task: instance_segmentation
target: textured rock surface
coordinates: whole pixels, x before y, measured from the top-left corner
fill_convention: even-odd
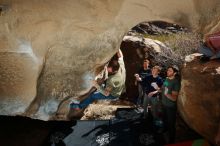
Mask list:
[[[57,0],[19,0],[0,0],[0,73],[0,115],[15,115],[24,113],[29,117],[47,120],[56,112],[58,104],[67,96],[78,96],[90,87],[90,81],[94,76],[94,68],[109,60],[119,47],[123,36],[128,29],[143,21],[160,20],[165,20],[181,24],[206,33],[219,29],[219,0],[214,0],[210,2],[207,0],[188,0],[184,1],[168,0],[162,4],[160,0],[149,1],[143,0],[138,1],[134,0],[125,0],[121,1],[117,0],[110,1],[106,0],[84,0],[80,1],[76,0],[66,0],[64,3]],[[67,113],[69,100],[62,105],[61,111]]]
[[[124,95],[123,96],[130,99],[135,98],[138,96],[137,86],[135,86],[135,79],[134,74],[136,74],[141,67],[143,59],[144,58],[148,58],[150,61],[152,66],[160,64],[160,62],[156,62],[155,59],[156,55],[157,57],[161,57],[161,52],[170,52],[171,49],[165,46],[166,45],[161,42],[156,40],[154,40],[147,38],[143,38],[136,36],[125,36],[121,45],[122,51],[124,51],[125,67],[127,68],[126,71],[126,94]],[[169,59],[165,57],[164,57],[164,59]]]
[[[209,140],[213,142],[214,141],[215,133],[217,132],[219,119],[220,119],[220,81],[220,74],[217,72],[220,66],[220,60],[211,61],[206,63],[201,63],[197,58],[191,62],[187,63],[185,67],[183,67],[182,74],[181,90],[180,95],[178,99],[178,104],[179,110],[184,119],[187,123],[190,126],[203,136]]]
[[[103,100],[104,101],[99,101],[93,104],[89,105],[89,106],[84,112],[84,116],[80,119],[83,120],[100,120],[111,119],[115,117],[115,113],[118,107],[119,108],[134,108],[134,104],[132,104],[132,103],[120,100],[115,101]]]

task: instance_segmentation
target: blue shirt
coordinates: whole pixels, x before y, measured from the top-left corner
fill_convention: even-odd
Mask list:
[[[145,78],[150,75],[151,75],[151,69],[147,68],[149,69],[144,70],[143,66],[138,72],[139,75],[142,80],[143,81],[138,82],[143,86],[144,89],[145,84],[144,86],[143,79]]]
[[[144,78],[142,82],[143,82],[145,89],[145,93],[147,94],[151,92],[156,91],[156,89],[150,84],[155,83],[157,84],[159,88],[161,88],[163,84],[163,81],[161,77],[160,76],[154,77],[152,76],[154,75],[151,75],[147,76]],[[156,97],[156,94],[155,95]]]

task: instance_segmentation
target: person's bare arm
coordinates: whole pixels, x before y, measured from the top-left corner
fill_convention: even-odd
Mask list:
[[[102,94],[106,96],[109,96],[112,90],[113,89],[109,87],[103,88],[95,81],[93,83],[94,87],[95,86],[99,93],[100,92]]]
[[[148,94],[148,97],[152,97],[153,95],[158,93],[158,90],[154,91],[153,91]]]
[[[176,101],[179,93],[180,92],[174,91],[173,90],[171,94],[165,94],[165,96],[169,99],[173,101]]]
[[[123,58],[123,55],[121,50],[119,48],[119,51],[117,53],[118,58]]]

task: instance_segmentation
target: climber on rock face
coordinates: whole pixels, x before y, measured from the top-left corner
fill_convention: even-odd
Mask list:
[[[96,80],[93,82],[93,86],[96,87],[97,91],[92,93],[86,98],[81,101],[80,100],[72,100],[72,102],[70,105],[70,111],[75,112],[76,110],[76,112],[84,110],[85,108],[95,100],[108,99],[118,99],[120,96],[125,90],[125,82],[126,74],[123,57],[121,50],[120,49],[117,53],[117,59],[112,59],[109,63],[107,67],[108,77],[106,80],[106,84],[105,87],[99,85]]]

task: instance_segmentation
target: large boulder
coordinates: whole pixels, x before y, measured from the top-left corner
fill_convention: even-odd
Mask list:
[[[122,51],[124,51],[124,55],[126,71],[126,94],[122,96],[126,98],[133,99],[137,97],[138,95],[137,87],[135,84],[135,79],[134,74],[138,73],[139,69],[142,67],[142,63],[144,58],[148,58],[150,61],[150,65],[152,66],[156,65],[160,65],[162,66],[161,62],[157,62],[159,61],[155,59],[158,58],[162,58],[168,62],[173,62],[168,58],[172,58],[172,53],[173,53],[169,47],[168,47],[163,43],[157,40],[154,40],[149,38],[145,38],[137,36],[125,36],[123,39],[121,46]],[[164,54],[161,52],[167,52],[171,53],[167,56],[161,56]]]
[[[217,132],[220,116],[220,60],[215,60],[207,62],[206,63],[202,62],[197,58],[193,59],[193,55],[191,60],[185,64],[182,70],[182,78],[180,95],[178,99],[178,107],[179,111],[184,119],[188,125],[211,142],[214,142],[214,137]]]

